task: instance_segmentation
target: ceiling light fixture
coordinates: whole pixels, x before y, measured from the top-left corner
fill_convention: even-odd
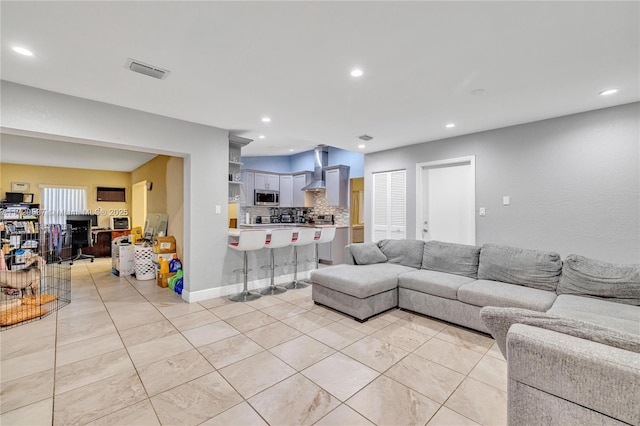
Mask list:
[[[289,152],[293,152],[295,150],[293,149],[289,149]]]
[[[363,149],[367,146],[365,144],[361,144],[359,145],[358,146],[359,149]]]
[[[269,117],[263,117],[262,120],[262,122],[268,123],[271,122],[271,118]]]
[[[360,69],[356,69],[358,68],[351,70],[350,75],[353,77],[361,77],[363,75],[363,71]]]
[[[453,123],[448,123],[447,125],[446,123],[446,128],[451,128],[455,127],[455,124]]]
[[[33,52],[23,47],[19,47],[17,46],[12,48],[15,52],[25,56],[33,56]]]
[[[259,138],[260,139],[264,139],[265,137],[265,135],[259,135],[258,139]]]
[[[599,93],[599,95],[604,96],[605,96],[617,93],[618,91],[618,89],[616,88],[611,88],[613,89],[608,89],[603,91]]]

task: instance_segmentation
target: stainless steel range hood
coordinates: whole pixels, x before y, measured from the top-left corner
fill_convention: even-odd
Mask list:
[[[313,181],[309,184],[301,189],[304,191],[324,191],[326,187],[324,179],[324,169],[328,164],[328,147],[325,145],[318,145],[314,150],[314,168]]]

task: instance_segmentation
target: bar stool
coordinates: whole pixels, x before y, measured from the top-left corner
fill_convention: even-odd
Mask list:
[[[270,259],[270,264],[267,266],[270,270],[270,286],[260,291],[260,294],[265,295],[274,295],[281,294],[287,291],[285,288],[275,286],[274,281],[274,272],[275,268],[274,251],[275,249],[285,247],[291,245],[294,231],[290,228],[286,229],[272,229],[270,241],[267,242],[265,246],[269,249]]]
[[[251,250],[257,250],[261,249],[265,246],[267,233],[266,230],[244,230],[240,232],[238,243],[229,243],[228,247],[235,250],[244,252],[244,260],[243,269],[236,271],[243,271],[244,279],[244,284],[243,291],[240,293],[229,297],[229,300],[236,302],[244,302],[254,300],[260,298],[260,294],[248,292],[248,261],[247,252]]]
[[[294,247],[294,281],[285,286],[286,289],[298,289],[306,287],[310,285],[297,280],[297,274],[298,258],[297,247],[300,246],[310,244],[314,241],[317,230],[316,228],[303,228],[298,228],[298,235],[296,239],[292,240],[291,245],[295,246]]]
[[[328,243],[332,241],[335,237],[336,227],[324,227],[319,229],[321,234],[314,240],[315,244],[314,250],[315,258],[310,260],[308,261],[315,260],[315,268],[318,269],[319,267],[319,254],[318,250],[319,244]],[[304,280],[304,283],[311,284],[311,280]]]

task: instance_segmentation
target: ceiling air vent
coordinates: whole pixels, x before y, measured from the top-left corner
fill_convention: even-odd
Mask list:
[[[362,135],[358,137],[360,139],[364,141],[369,141],[373,139],[374,138],[370,136],[365,134],[366,135]]]
[[[129,58],[127,61],[126,66],[129,70],[149,76],[155,78],[160,79],[164,79],[169,75],[170,71],[162,69],[152,65],[146,64],[142,62]]]

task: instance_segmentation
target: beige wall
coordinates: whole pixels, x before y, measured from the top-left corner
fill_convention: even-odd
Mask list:
[[[56,185],[83,186],[87,188],[87,209],[94,213],[100,208],[104,213],[98,217],[100,227],[109,228],[109,212],[119,216],[123,216],[123,210],[129,213],[131,207],[130,203],[131,189],[131,173],[84,169],[78,169],[55,167],[24,165],[3,163],[0,166],[0,197],[4,198],[5,191],[11,192],[11,182],[24,182],[30,184],[30,192],[34,193],[34,203],[41,203],[39,185]],[[112,202],[97,202],[97,186],[116,187],[126,187],[126,203]]]
[[[169,215],[168,234],[176,238],[178,256],[182,259],[184,239],[184,211],[183,207],[184,191],[183,186],[184,162],[182,158],[160,155],[131,172],[131,180],[132,184],[142,181],[152,182],[152,190],[147,192],[147,213],[165,213]]]
[[[183,178],[184,174],[184,162],[182,158],[178,157],[170,157],[166,164],[166,186],[167,190],[166,194],[167,206],[166,212],[169,216],[168,229],[168,233],[176,238],[177,252],[180,259],[183,259],[184,229],[184,210],[183,206],[184,194]]]
[[[125,210],[130,216],[131,204],[131,184],[143,180],[153,182],[153,188],[148,193],[148,212],[169,214],[168,232],[176,238],[178,255],[182,259],[184,242],[184,211],[183,204],[184,192],[183,185],[184,161],[181,157],[158,156],[131,172],[119,172],[85,169],[37,166],[0,163],[0,197],[4,198],[5,191],[11,192],[11,182],[24,182],[30,184],[30,192],[34,192],[34,203],[41,203],[39,185],[45,184],[56,185],[83,186],[87,188],[87,209],[94,213],[100,208],[104,213],[99,216],[99,226],[109,228],[109,213],[113,212],[120,216],[124,215],[119,211]],[[126,188],[126,203],[104,202],[96,202],[98,186]]]
[[[159,155],[131,172],[131,185],[144,180],[153,183],[152,190],[147,192],[147,211],[151,213],[167,213],[167,164],[170,158],[169,156]]]

